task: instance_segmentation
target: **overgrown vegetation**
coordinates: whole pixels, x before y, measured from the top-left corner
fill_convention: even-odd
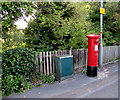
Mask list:
[[[30,21],[29,25],[28,23],[28,28],[25,29],[25,35],[27,35],[32,38],[29,38],[28,37],[27,43],[29,48],[33,48],[33,50],[38,51],[45,51],[56,50],[73,49],[77,49],[81,47],[85,47],[86,45],[86,41],[84,38],[87,33],[88,27],[90,27],[90,23],[86,21],[87,13],[86,15],[85,3],[78,3],[73,4],[66,2],[67,3],[56,2],[54,3],[37,3],[37,7],[34,19]],[[82,7],[85,9],[80,9],[78,8]],[[32,34],[32,37],[31,36]]]
[[[26,44],[24,35],[23,31],[18,29],[15,27],[13,27],[12,30],[11,30],[7,32],[7,36],[8,38],[7,39],[3,39],[2,44],[2,51],[8,50],[14,48],[25,48]]]
[[[55,76],[53,75],[46,75],[41,73],[37,73],[36,71],[35,75],[36,74],[31,83],[36,87],[38,87],[42,85],[44,83],[48,83],[53,84],[55,81]]]
[[[103,39],[104,45],[110,46],[113,45],[120,45],[120,2],[111,2],[113,3],[109,2],[104,2],[104,6],[106,10],[106,13],[103,17]],[[93,31],[94,29],[98,30],[99,33],[99,27],[100,23],[99,18],[100,20],[100,16],[98,12],[99,12],[99,7],[97,7],[101,5],[98,3],[92,3],[90,4],[91,6],[92,13],[91,11],[89,19],[93,24],[94,26],[92,27],[94,27]]]
[[[14,49],[10,49],[2,53],[2,73],[3,71],[2,76],[2,90],[3,94],[9,95],[10,94],[16,92],[23,91],[27,89],[31,88],[31,85],[26,82],[30,82],[31,79],[33,75],[34,74],[37,67],[35,63],[35,59],[34,54],[31,50],[29,50],[26,48],[16,48]]]
[[[100,28],[99,29],[100,22],[100,18],[99,9],[100,3],[96,2],[97,3],[93,3],[79,2],[77,3],[59,2],[11,2],[3,2],[2,4],[1,2],[2,12],[2,18],[3,44],[3,51],[9,49],[17,47],[26,47],[31,49],[35,51],[46,51],[55,50],[72,49],[76,49],[83,48],[87,47],[87,40],[85,36],[88,34],[99,34]],[[119,20],[120,12],[120,2],[110,3],[105,1],[104,6],[106,10],[106,14],[104,15],[103,32],[103,41],[104,45],[120,45],[119,40],[120,36],[119,34],[120,24],[119,26],[120,18]],[[28,27],[24,30],[20,32],[16,27],[14,24],[14,22],[24,15],[29,16],[29,15],[33,16],[33,20],[32,18],[28,23]]]
[[[51,75],[45,75],[37,72],[36,69],[37,71],[37,66],[35,61],[34,52],[26,48],[14,48],[16,49],[11,49],[4,52],[2,54],[3,59],[2,60],[2,90],[3,95],[9,95],[13,93],[18,92],[20,93],[25,91],[33,87],[33,85],[38,85],[39,81],[41,80],[42,83],[53,83],[54,81],[54,77]],[[38,82],[37,84],[33,84],[31,83],[35,83]]]
[[[2,26],[3,38],[6,39],[7,38],[7,34],[6,33],[11,30],[12,30],[12,29],[15,25],[14,26],[14,22],[24,15],[28,16],[28,15],[32,14],[34,6],[33,6],[32,2],[0,2],[0,6],[1,4],[0,8],[2,16],[1,15],[2,23],[1,21]]]
[[[2,59],[3,57],[2,62],[3,77],[7,76],[8,75],[23,76],[25,76],[27,80],[30,80],[31,76],[35,71],[37,67],[37,65],[35,63],[35,59],[33,51],[30,50],[26,48],[14,48],[16,49],[11,49],[6,51],[2,53]]]

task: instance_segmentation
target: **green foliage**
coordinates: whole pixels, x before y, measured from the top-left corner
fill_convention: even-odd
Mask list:
[[[0,99],[2,99],[2,91],[0,91]]]
[[[75,14],[74,15],[69,22],[71,23],[69,27],[70,27],[70,31],[71,37],[69,41],[70,48],[73,49],[85,48],[87,45],[87,40],[86,35],[90,33],[88,32],[91,30],[89,30],[91,26],[91,23],[88,21],[87,20],[89,16],[88,17],[89,12],[88,14],[89,10],[89,5],[87,3],[81,2],[83,3],[73,3],[71,4],[75,7],[74,12]]]
[[[64,39],[63,34],[66,34],[67,36],[66,27],[67,27],[66,24],[67,23],[70,16],[70,14],[66,11],[69,9],[72,9],[72,7],[69,7],[68,3],[61,3],[57,2],[53,3],[44,2],[40,3],[37,3],[37,9],[36,9],[37,11],[35,15],[36,17],[31,23],[30,22],[28,27],[25,31],[25,34],[28,35],[32,35],[32,37],[28,42],[28,44],[30,40],[31,42],[32,43],[27,45],[29,46],[27,47],[34,48],[34,50],[38,51],[42,50],[46,51],[51,50],[55,50],[59,48],[60,48],[61,45],[64,45],[65,40]],[[62,32],[61,33],[61,34],[58,33]],[[70,12],[72,13],[71,10]],[[67,8],[68,6],[68,9]],[[66,18],[68,19],[65,19]],[[63,32],[65,33],[62,33]]]
[[[0,100],[2,98],[2,89],[1,88],[2,88],[2,68],[0,68]],[[1,63],[1,61],[0,62]],[[0,59],[1,60],[1,59]]]
[[[27,16],[33,13],[34,4],[31,2],[0,2],[1,7],[0,12],[1,10],[1,28],[0,26],[2,33],[2,39],[3,47],[2,49],[4,50],[0,50],[0,51],[4,51],[12,48],[19,47],[24,47],[25,45],[25,41],[23,44],[23,41],[21,37],[22,35],[23,37],[23,33],[21,36],[20,35],[21,33],[21,31],[20,33],[18,29],[17,31],[15,24],[14,26],[15,21],[16,21],[24,15],[25,16]],[[20,38],[18,37],[20,36]]]
[[[103,17],[103,37],[104,45],[118,45],[120,44],[119,40],[120,36],[119,32],[120,34],[120,17],[119,19],[120,13],[120,2],[111,2],[113,3],[109,2],[104,2],[104,8],[106,9],[106,13]],[[100,27],[99,29],[100,25],[100,16],[99,11],[100,3],[90,3],[92,12],[90,12],[90,16],[89,19],[92,23],[93,21],[93,30],[95,29],[99,30],[96,32],[99,33]]]
[[[55,79],[53,75],[44,75],[44,74],[40,76],[42,79],[43,83],[54,83]]]
[[[43,83],[50,83],[51,84],[55,82],[55,78],[54,75],[50,74],[51,75],[47,75],[37,72],[36,71],[35,76],[33,82],[32,81],[33,85],[35,85],[37,87],[41,86]]]
[[[2,51],[5,51],[9,49],[16,48],[24,48],[26,44],[25,41],[25,39],[24,34],[22,30],[18,30],[18,29],[14,27],[14,28],[11,29],[13,30],[10,30],[6,33],[8,37],[7,39],[2,39]]]
[[[32,2],[0,2],[1,6],[1,12],[2,16],[1,17],[2,21],[1,22],[2,26],[2,30],[4,38],[7,38],[6,32],[7,32],[13,28],[14,24],[15,21],[19,19],[17,18],[19,18],[24,15],[28,16],[30,14],[33,12],[33,6]]]
[[[3,77],[7,75],[11,75],[20,76],[22,75],[29,79],[34,72],[35,72],[36,68],[34,53],[30,50],[25,48],[14,48],[16,49],[11,49],[6,51],[1,54],[3,55],[2,58],[3,56],[2,63]]]
[[[81,71],[83,72],[82,73],[86,75],[87,75],[87,70],[85,69]]]
[[[33,87],[34,86],[38,87],[44,83],[54,83],[55,77],[54,79],[53,75],[45,75],[40,73],[36,71],[37,66],[35,61],[34,52],[26,48],[13,48],[15,49],[10,49],[6,51],[5,50],[2,54],[3,59],[2,60],[2,72],[3,70],[2,77],[2,93],[3,95],[7,95],[7,96],[14,93],[18,92],[20,93],[24,92],[29,89]],[[37,84],[32,84],[32,83],[36,83]]]
[[[3,46],[3,51],[13,48],[18,47],[26,47],[34,50],[35,51],[47,51],[54,50],[73,49],[86,48],[87,44],[87,39],[85,36],[88,34],[99,34],[100,17],[99,10],[100,3],[94,3],[96,2],[91,3],[79,2],[81,3],[55,2],[1,2],[2,14],[2,20],[1,22],[3,34],[3,40],[1,41],[4,41]],[[103,40],[104,45],[118,45],[120,44],[119,40],[120,36],[119,32],[120,26],[120,17],[119,19],[120,13],[120,2],[114,2],[114,3],[107,2],[103,4],[106,10],[106,13],[103,18],[104,18],[103,31]],[[27,28],[22,32],[16,29],[16,26],[14,26],[14,22],[24,15],[29,16],[27,15],[33,14],[34,11],[34,19],[30,20],[30,21]]]
[[[2,54],[2,72],[3,70],[2,77],[2,90],[4,95],[10,95],[11,93],[25,91],[23,90],[27,90],[32,87],[31,86],[28,82],[30,81],[32,77],[31,76],[35,73],[36,69],[37,66],[36,66],[34,54],[31,50],[24,48],[13,48],[15,49],[10,49],[6,51],[5,50]]]
[[[88,13],[87,12],[88,10],[85,5],[87,4],[85,3],[71,3],[59,2],[49,3],[44,2],[40,3],[37,3],[37,11],[35,14],[35,19],[30,22],[28,26],[29,27],[25,29],[25,34],[30,37],[32,37],[27,39],[28,46],[26,47],[32,48],[36,51],[45,51],[54,50],[73,49],[77,49],[86,45],[86,41],[85,36],[90,26],[90,24],[86,19]]]
[[[87,74],[86,66],[84,66],[80,68],[80,70],[84,75],[88,75]]]
[[[7,96],[16,92],[19,92],[20,93],[31,88],[32,86],[32,85],[28,83],[25,79],[25,77],[21,76],[9,75],[5,75],[7,76],[3,77],[2,86],[2,93],[3,95],[7,95]]]

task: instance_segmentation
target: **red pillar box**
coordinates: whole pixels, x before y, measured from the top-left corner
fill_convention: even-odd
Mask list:
[[[87,76],[92,77],[93,77],[97,76],[97,72],[98,60],[98,48],[99,40],[100,36],[95,34],[91,34],[86,36],[88,39],[88,56],[87,69]]]

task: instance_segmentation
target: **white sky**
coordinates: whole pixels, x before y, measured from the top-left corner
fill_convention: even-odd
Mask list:
[[[30,18],[31,19],[33,18],[31,16],[25,17],[24,15],[24,17],[23,19],[23,17],[19,19],[19,20],[15,22],[15,26],[16,24],[18,29],[22,29],[26,28],[28,23],[26,23],[28,22],[24,21],[24,18],[28,21],[29,23]]]

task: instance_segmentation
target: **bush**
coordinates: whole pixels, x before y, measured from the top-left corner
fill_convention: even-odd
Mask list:
[[[49,74],[51,75],[47,75],[42,73],[36,72],[35,78],[34,78],[33,82],[30,82],[34,85],[32,86],[39,87],[43,84],[46,83],[53,84],[55,81],[55,77],[54,76],[56,75]]]
[[[50,84],[54,83],[55,79],[54,75],[49,75],[41,74],[39,78],[40,78],[40,81],[41,79],[43,83],[52,83]]]
[[[19,92],[20,93],[25,91],[31,88],[33,86],[27,82],[23,76],[18,76],[8,75],[5,77],[4,78],[2,82],[2,94],[8,95],[7,96],[16,92]]]
[[[23,88],[29,84],[25,83],[28,82],[31,80],[31,75],[32,77],[35,72],[37,67],[35,61],[34,52],[33,52],[30,50],[26,48],[14,48],[16,49],[11,49],[6,51],[2,53],[2,72],[3,70],[2,79],[2,90],[5,95],[8,95],[21,89],[22,88],[24,90]],[[24,85],[25,84],[27,85]],[[29,89],[29,86],[28,87]]]
[[[2,58],[2,63],[3,77],[9,75],[21,76],[22,75],[26,77],[28,79],[30,79],[31,75],[35,72],[36,68],[34,53],[30,50],[25,48],[14,48],[16,49],[11,49],[4,52],[3,52],[2,56],[3,60]]]

